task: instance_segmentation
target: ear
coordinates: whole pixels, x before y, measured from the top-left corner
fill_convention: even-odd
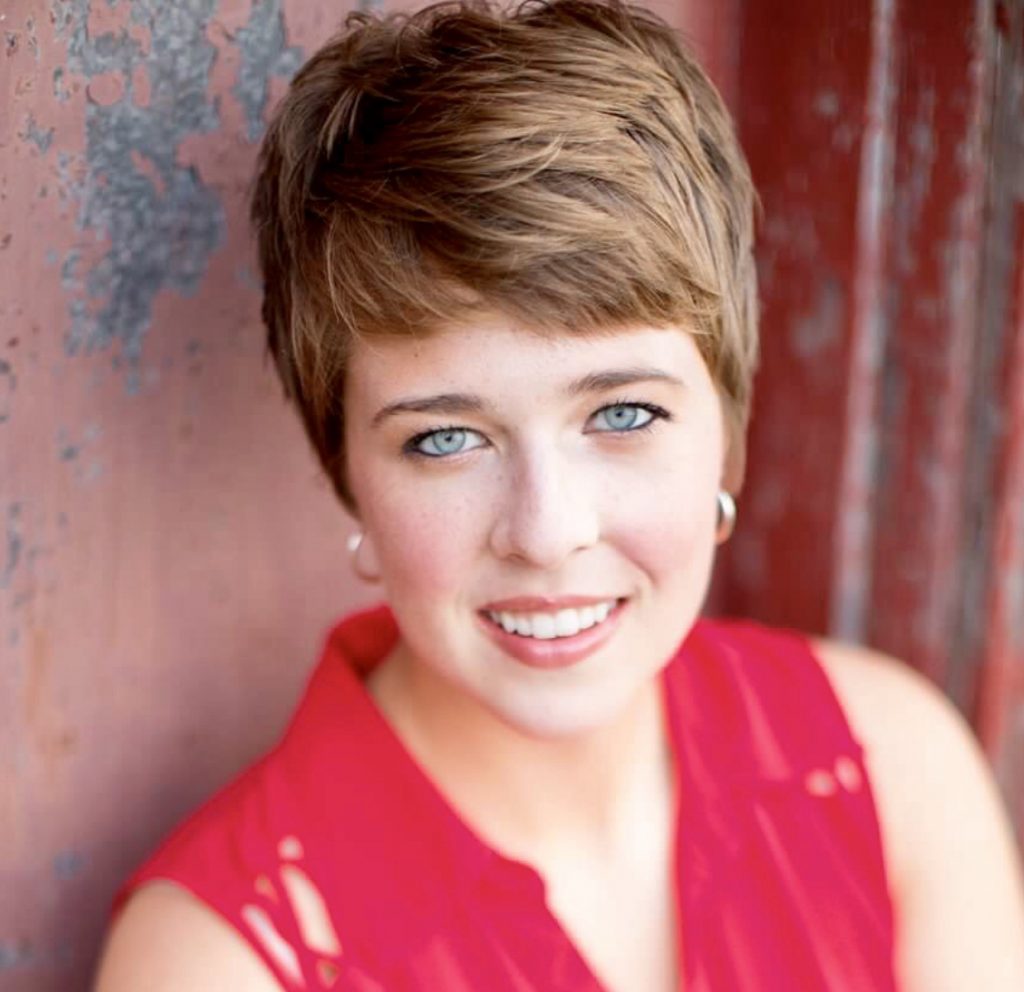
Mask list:
[[[721,487],[735,496],[741,492],[745,476],[746,460],[746,436],[745,427],[738,422],[738,418],[731,412],[727,404],[723,404],[723,434],[724,444]]]

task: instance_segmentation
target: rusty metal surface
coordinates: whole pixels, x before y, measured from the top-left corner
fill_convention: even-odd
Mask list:
[[[744,6],[739,103],[741,131],[764,207],[758,254],[762,296],[762,362],[750,436],[747,482],[741,502],[742,524],[727,549],[717,591],[722,609],[820,632],[829,630],[844,451],[858,250],[862,158],[866,143],[862,125],[867,113],[872,56],[872,11],[867,1],[845,4],[800,0],[782,5],[754,0]]]
[[[965,643],[965,650],[979,676],[974,709],[978,733],[992,759],[1018,829],[1024,837],[1024,167],[1024,1],[996,6],[993,102],[987,235],[981,299],[982,335],[990,345],[982,362],[974,422],[989,442],[980,447],[980,466],[969,471],[970,479],[979,479],[972,505],[985,526],[979,528],[985,551],[975,586],[983,591],[985,605],[978,628]]]
[[[360,597],[343,558],[347,522],[318,477],[307,447],[261,354],[256,283],[242,200],[266,108],[306,51],[340,16],[333,5],[271,2],[53,0],[0,4],[0,988],[7,991],[86,988],[112,887],[168,826],[269,742],[283,723],[329,619]]]
[[[0,7],[0,991],[86,989],[113,886],[175,820],[273,740],[292,705],[328,620],[373,593],[354,585],[342,551],[348,523],[334,502],[261,354],[255,278],[243,198],[265,113],[296,67],[348,9],[322,0],[16,0]],[[663,2],[651,5],[687,30],[736,108],[765,207],[760,257],[764,303],[764,356],[740,526],[715,579],[715,608],[877,644],[931,674],[972,717],[1024,827],[1024,196],[1021,186],[1023,2],[916,4],[910,0]]]
[[[1024,362],[1021,340],[1024,284],[1024,3],[975,0],[940,5],[888,0],[847,4],[752,0],[743,7],[740,103],[741,130],[766,210],[759,259],[762,276],[764,361],[755,410],[743,518],[716,588],[718,608],[878,646],[929,675],[968,716],[992,760],[1019,831],[1024,836]]]
[[[881,370],[872,606],[867,625],[867,638],[915,665],[947,689],[953,688],[959,630],[977,605],[965,597],[964,506],[971,428],[969,413],[976,362],[982,353],[978,311],[990,109],[991,40],[990,3],[956,4],[947,9],[912,3],[900,5],[894,49],[898,88],[894,118],[894,147],[886,293],[888,331]]]
[[[330,619],[375,594],[353,582],[343,548],[349,524],[324,483],[262,354],[256,278],[243,199],[267,110],[293,71],[354,5],[316,0],[17,0],[0,5],[0,989],[9,992],[86,989],[114,886],[172,824],[273,740],[283,725]],[[680,3],[652,5],[678,24],[688,19]]]

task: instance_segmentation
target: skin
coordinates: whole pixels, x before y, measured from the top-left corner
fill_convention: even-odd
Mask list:
[[[674,797],[671,758],[657,692],[657,675],[696,618],[707,588],[715,547],[715,494],[731,480],[722,405],[692,338],[683,331],[640,328],[589,337],[540,337],[497,316],[421,338],[359,344],[352,356],[346,398],[348,473],[366,534],[362,566],[377,570],[405,637],[368,683],[370,691],[404,742],[467,821],[502,852],[535,865],[546,879],[552,910],[610,989],[651,992],[676,988],[685,950],[674,945],[676,926],[669,884]],[[817,652],[867,753],[899,925],[897,966],[904,992],[952,992],[966,988],[1008,992],[1024,987],[1024,899],[1009,829],[989,774],[965,726],[946,701],[903,665],[868,651],[821,641]],[[157,882],[134,897],[111,934],[98,992],[144,987],[161,991],[201,987],[259,990],[277,987],[250,949],[211,912],[174,886]],[[487,602],[511,596],[573,594],[625,599],[620,627],[604,648],[568,669],[538,672],[510,658],[487,635],[479,611]],[[606,388],[571,389],[600,373],[642,368],[658,375]],[[408,401],[455,394],[477,398],[474,406],[410,411]],[[666,412],[640,431],[645,416],[625,404],[647,405]],[[175,950],[183,945],[203,948],[202,963]]]
[[[404,637],[402,649],[385,663],[409,692],[407,706],[440,735],[458,714],[458,734],[481,734],[497,741],[535,739],[575,752],[581,741],[606,732],[645,691],[696,616],[708,583],[714,548],[715,503],[723,462],[722,412],[714,386],[690,335],[650,329],[583,339],[537,337],[499,320],[413,342],[391,340],[355,350],[345,413],[350,477],[367,536]],[[512,596],[571,594],[627,599],[625,616],[609,648],[566,670],[537,672],[511,659],[488,639],[478,612],[485,604]],[[481,411],[398,412],[373,426],[379,412],[399,400],[449,394],[480,396]],[[460,428],[462,451],[434,457],[407,451],[409,439],[439,426]],[[570,393],[571,385],[589,376],[635,370],[666,377]],[[653,416],[638,406],[610,406],[624,400],[665,410],[667,417]],[[609,415],[639,429],[612,429]],[[430,437],[419,446],[433,453],[439,439]]]

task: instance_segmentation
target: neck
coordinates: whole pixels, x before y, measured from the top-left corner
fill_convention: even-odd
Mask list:
[[[519,732],[425,667],[408,663],[399,649],[372,674],[368,688],[399,737],[460,814],[482,837],[507,856],[532,861],[564,851],[606,856],[645,837],[652,824],[670,819],[674,796],[672,756],[659,685],[652,679],[611,722],[570,738],[538,739]]]

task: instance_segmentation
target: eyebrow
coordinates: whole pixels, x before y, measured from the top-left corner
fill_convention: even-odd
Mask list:
[[[479,413],[485,409],[486,403],[477,395],[465,393],[444,393],[431,396],[403,399],[384,406],[372,418],[371,427],[375,428],[391,417],[405,413],[427,413],[452,414]],[[680,378],[657,368],[639,367],[631,367],[590,373],[570,383],[567,388],[567,394],[574,397],[590,393],[602,392],[642,382],[665,382],[682,388],[686,385]]]

